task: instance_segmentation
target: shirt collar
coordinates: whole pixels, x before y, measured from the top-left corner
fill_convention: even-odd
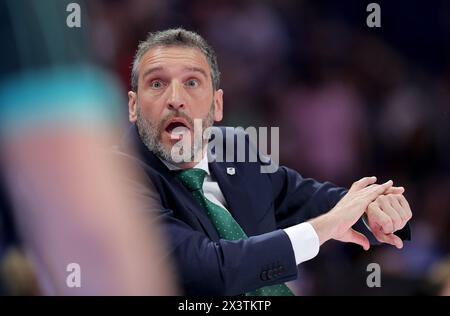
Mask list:
[[[204,170],[209,176],[210,174],[210,172],[208,163],[208,159],[207,154],[205,154],[200,162],[192,168],[196,168]],[[158,157],[166,167],[170,170],[181,170],[181,168],[163,159]]]

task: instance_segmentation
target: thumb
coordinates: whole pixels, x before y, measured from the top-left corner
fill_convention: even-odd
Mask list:
[[[398,249],[402,249],[403,247],[403,242],[399,237],[392,233],[390,234],[385,234],[381,232],[376,236],[379,241],[390,244],[394,246]]]
[[[366,250],[367,251],[370,247],[370,243],[367,237],[364,235],[358,232],[353,229],[349,229],[342,238],[339,239],[340,241],[354,243],[362,246],[364,250]]]

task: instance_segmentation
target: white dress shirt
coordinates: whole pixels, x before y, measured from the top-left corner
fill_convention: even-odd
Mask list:
[[[319,237],[311,224],[304,222],[284,229],[284,231],[288,236],[291,242],[297,265],[313,258],[318,254],[320,246]],[[210,172],[207,157],[205,154],[203,158],[194,168],[205,170],[206,174],[203,186],[203,193],[207,199],[227,210],[227,203],[216,180],[212,176]],[[160,160],[171,170],[179,170],[180,168],[162,159]]]

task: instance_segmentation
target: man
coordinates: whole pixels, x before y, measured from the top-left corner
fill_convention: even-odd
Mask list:
[[[201,139],[201,146],[195,146],[194,120],[202,119],[204,130],[223,118],[223,91],[219,87],[219,72],[215,52],[198,34],[181,29],[171,29],[151,34],[138,47],[132,69],[132,89],[129,93],[129,119],[133,124],[121,145],[118,153],[141,168],[147,179],[142,182],[132,182],[136,196],[152,205],[156,197],[164,207],[160,216],[169,238],[171,252],[177,264],[185,293],[191,295],[292,295],[284,283],[297,277],[297,265],[316,256],[321,245],[331,239],[360,244],[366,251],[370,246],[368,241],[386,243],[402,248],[402,239],[409,239],[409,229],[406,225],[411,217],[411,211],[403,194],[404,188],[393,187],[392,181],[375,185],[376,177],[367,177],[355,182],[349,190],[303,177],[289,168],[281,167],[272,173],[261,173],[262,162],[226,162],[214,161],[214,152],[208,155],[208,139]],[[178,159],[185,151],[192,152],[186,157],[199,159]],[[129,147],[138,147],[138,154],[131,154]],[[361,219],[364,213],[367,227]],[[239,133],[225,138],[239,137]],[[182,144],[185,139],[188,146]]]

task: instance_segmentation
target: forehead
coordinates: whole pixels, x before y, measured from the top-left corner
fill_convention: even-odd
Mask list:
[[[155,67],[170,68],[190,68],[195,67],[203,69],[206,73],[210,73],[210,68],[206,57],[198,48],[192,47],[165,46],[163,47],[159,46],[157,47],[151,48],[142,56],[139,67],[141,75],[147,69]]]

